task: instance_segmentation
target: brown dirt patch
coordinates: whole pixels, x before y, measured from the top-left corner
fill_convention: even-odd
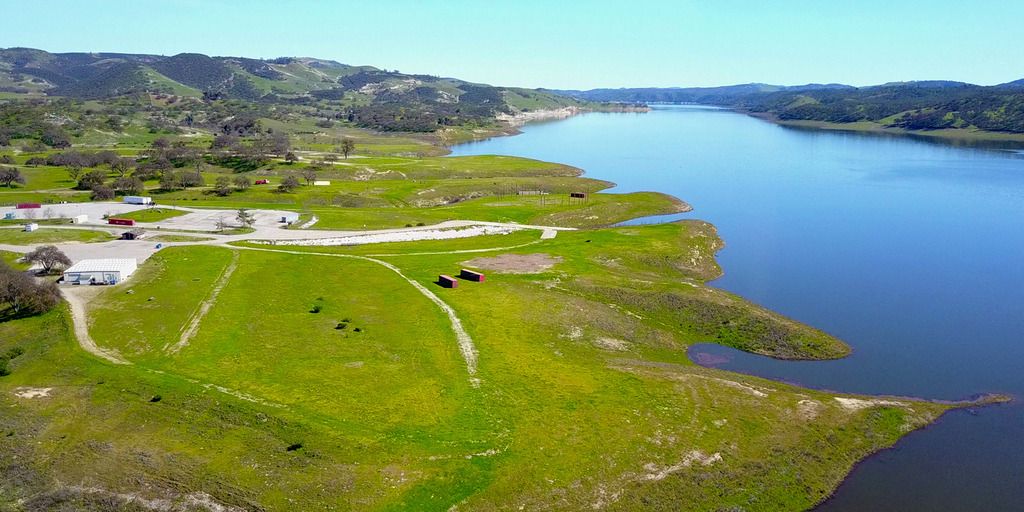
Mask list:
[[[468,267],[491,270],[500,273],[528,274],[542,272],[551,268],[556,264],[561,262],[562,258],[558,256],[552,256],[542,253],[535,254],[504,254],[493,257],[480,257],[462,263]]]

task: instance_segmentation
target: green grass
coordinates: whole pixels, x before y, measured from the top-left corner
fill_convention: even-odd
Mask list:
[[[947,406],[922,403],[847,411],[829,394],[695,366],[684,356],[687,344],[702,340],[700,329],[668,322],[670,314],[647,302],[608,308],[609,289],[633,289],[624,279],[645,282],[645,292],[695,290],[690,295],[715,304],[727,295],[702,285],[720,272],[712,256],[720,243],[707,223],[687,222],[666,225],[568,232],[511,252],[560,256],[561,262],[539,275],[488,273],[488,280],[447,291],[430,284],[439,272],[455,272],[469,260],[496,252],[383,257],[454,307],[479,350],[479,388],[472,385],[445,314],[391,270],[361,259],[237,250],[238,265],[189,344],[177,353],[167,352],[234,256],[230,248],[174,247],[154,255],[127,284],[102,290],[92,306],[90,331],[100,345],[117,349],[135,365],[116,368],[85,356],[69,337],[63,312],[0,324],[0,351],[16,346],[32,349],[12,362],[12,374],[0,380],[0,428],[15,435],[0,438],[0,448],[32,463],[0,469],[1,482],[34,480],[13,488],[0,482],[0,497],[52,492],[49,477],[72,483],[88,476],[91,486],[116,492],[138,492],[137,480],[147,482],[148,497],[203,490],[223,504],[280,510],[334,507],[349,509],[486,510],[509,508],[579,510],[603,501],[613,508],[675,509],[681,501],[695,511],[727,508],[806,509],[826,496],[859,457],[893,443],[900,435],[937,417]],[[536,231],[477,239],[381,245],[381,253],[474,250],[536,240]],[[10,391],[20,386],[53,387],[52,396],[44,400],[16,399]],[[715,461],[678,469],[659,481],[645,477],[693,457],[692,451]],[[745,314],[757,316],[757,307],[732,298]],[[344,255],[373,248],[318,248]],[[611,350],[606,339],[621,340],[625,345]]]
[[[32,232],[26,232],[18,228],[0,228],[0,243],[18,245],[33,245],[69,242],[102,242],[114,240],[114,236],[107,232],[81,229],[65,229],[44,227]]]
[[[0,250],[0,261],[2,261],[13,268],[20,270],[27,270],[30,265],[19,261],[22,256],[21,253]]]
[[[169,208],[153,207],[145,209],[117,215],[118,218],[134,219],[139,222],[157,222],[188,214],[187,211]]]

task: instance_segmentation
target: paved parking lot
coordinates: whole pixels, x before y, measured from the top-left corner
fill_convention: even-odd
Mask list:
[[[69,218],[81,215],[88,215],[87,225],[107,225],[103,219],[104,215],[111,216],[147,209],[153,207],[110,202],[92,202],[88,203],[70,203],[46,205],[38,209],[17,209],[13,207],[0,207],[0,218],[4,218],[9,211],[18,219],[26,219],[31,216],[36,219],[53,218]],[[218,220],[222,219],[230,225],[234,225],[237,210],[203,209],[157,206],[159,208],[172,208],[190,212],[185,215],[154,223],[138,223],[144,227],[159,227],[163,229],[174,229],[196,231],[212,231],[217,229]],[[275,210],[250,210],[255,217],[255,227],[273,227],[282,225],[279,221],[285,211]]]

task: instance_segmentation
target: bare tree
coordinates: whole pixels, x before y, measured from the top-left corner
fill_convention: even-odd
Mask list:
[[[296,188],[300,186],[299,179],[295,175],[291,175],[286,176],[278,186],[278,189],[282,192],[288,193],[293,192]]]
[[[355,143],[353,139],[346,137],[342,141],[340,148],[341,152],[344,156],[346,160],[350,153],[354,151],[355,147]]]
[[[216,180],[213,190],[216,195],[221,196],[226,196],[230,195],[233,190],[232,185],[232,180],[227,176],[219,176]]]
[[[123,177],[116,178],[113,183],[113,188],[117,191],[127,195],[140,194],[144,189],[144,184],[138,177],[129,177],[121,176]]]
[[[14,183],[25,184],[26,182],[25,178],[17,168],[13,167],[2,167],[0,170],[0,183],[8,187],[13,187]]]
[[[244,175],[238,175],[233,178],[233,183],[235,187],[239,190],[245,190],[252,186],[252,182],[248,177]]]
[[[61,251],[55,245],[46,245],[38,247],[24,256],[24,261],[33,264],[39,264],[42,270],[42,273],[47,274],[51,273],[54,269],[62,269],[71,265],[71,260]]]
[[[313,166],[305,167],[301,172],[302,177],[304,178],[308,185],[312,185],[315,180],[316,182],[317,174],[317,168]]]
[[[127,158],[117,158],[111,165],[111,169],[120,177],[125,177],[131,169],[133,161]]]
[[[101,201],[106,201],[114,199],[115,195],[114,189],[104,184],[100,184],[93,187],[91,191],[91,196],[92,200]]]

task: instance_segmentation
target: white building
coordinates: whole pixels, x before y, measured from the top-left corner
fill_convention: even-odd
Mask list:
[[[63,280],[64,284],[76,285],[81,284],[116,284],[126,279],[136,271],[137,267],[136,259],[120,258],[114,259],[95,259],[81,260],[70,267],[63,272]]]
[[[294,212],[285,212],[281,217],[281,223],[291,224],[299,220],[299,214]]]
[[[73,224],[83,224],[88,222],[88,215],[82,214],[81,215],[77,215],[71,218]]]
[[[27,232],[33,232],[38,230],[39,228],[39,224],[35,223],[29,223],[24,225],[24,231]]]
[[[123,201],[126,204],[145,205],[149,205],[153,202],[151,197],[147,196],[124,196]]]

